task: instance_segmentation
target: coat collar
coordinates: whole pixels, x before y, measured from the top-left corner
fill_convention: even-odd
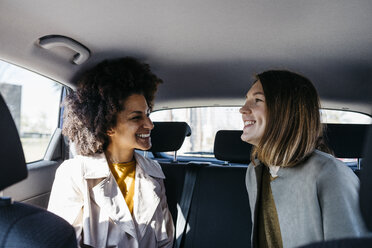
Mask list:
[[[111,172],[109,168],[108,163],[106,157],[104,153],[100,153],[92,156],[77,156],[77,158],[83,160],[84,166],[84,179],[91,179],[106,178],[110,176]],[[165,176],[159,164],[156,162],[144,157],[136,152],[135,151],[134,156],[138,165],[140,166],[144,173],[156,178],[165,179]]]
[[[145,174],[147,174],[152,177],[163,179],[165,179],[165,176],[162,170],[160,165],[155,161],[145,157],[136,152],[135,153],[134,155],[137,162],[142,169]]]

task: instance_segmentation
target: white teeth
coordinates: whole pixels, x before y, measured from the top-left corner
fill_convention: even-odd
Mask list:
[[[244,124],[246,126],[255,124],[256,121],[245,121]]]
[[[150,137],[150,134],[137,134],[135,135],[141,138],[146,138]]]

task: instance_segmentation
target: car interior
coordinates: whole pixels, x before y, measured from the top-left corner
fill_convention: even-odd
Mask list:
[[[44,209],[27,204],[12,201],[11,197],[0,197],[0,243],[1,247],[70,247],[77,247],[77,242],[73,227],[63,219],[49,212]],[[1,182],[0,191],[26,178],[28,173],[21,142],[14,122],[10,112],[6,104],[0,94],[0,112],[1,116],[0,123],[0,132],[2,136],[0,143],[2,148],[0,154],[1,171],[0,182]]]
[[[370,211],[372,185],[369,179],[372,172],[372,60],[372,2],[368,0],[348,1],[344,0],[312,1],[287,0],[277,1],[239,0],[235,1],[211,0],[138,2],[125,0],[103,1],[49,1],[45,0],[25,1],[1,0],[0,5],[0,141],[0,247],[20,247],[23,243],[33,247],[75,247],[73,229],[61,219],[46,210],[56,170],[62,162],[75,156],[74,146],[62,133],[64,107],[62,103],[65,97],[76,89],[78,77],[87,70],[103,60],[131,56],[150,64],[152,71],[164,81],[159,86],[151,116],[155,126],[151,133],[152,147],[149,151],[136,151],[159,162],[165,175],[166,196],[176,231],[174,247],[250,247],[252,223],[245,181],[245,175],[250,159],[251,145],[240,140],[243,126],[239,109],[244,103],[246,93],[254,81],[254,75],[269,69],[286,69],[303,74],[313,82],[320,96],[325,141],[335,155],[354,171],[361,181],[360,197],[362,214],[368,228],[372,231]],[[335,240],[346,247],[358,242],[362,245],[370,239]],[[37,233],[49,233],[41,237]]]

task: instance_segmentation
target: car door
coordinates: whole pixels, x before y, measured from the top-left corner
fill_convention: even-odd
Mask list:
[[[27,203],[41,207],[46,208],[48,203],[50,193],[56,170],[63,160],[64,154],[63,140],[60,127],[60,116],[61,110],[60,103],[66,91],[62,85],[50,79],[0,60],[0,92],[5,100],[10,110],[17,127],[21,140],[28,168],[28,177],[19,183],[5,189],[0,195],[5,196],[10,196],[14,200]]]

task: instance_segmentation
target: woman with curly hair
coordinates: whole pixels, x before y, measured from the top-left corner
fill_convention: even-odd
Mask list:
[[[257,75],[256,80],[246,95],[246,101],[240,110],[244,124],[243,133],[240,139],[253,145],[251,157],[252,162],[248,167],[246,177],[246,184],[251,209],[253,226],[252,231],[252,247],[296,247],[317,241],[360,236],[364,235],[366,230],[360,215],[358,203],[358,195],[359,181],[353,171],[332,155],[328,154],[329,150],[322,141],[322,126],[320,120],[319,105],[319,98],[316,89],[308,79],[298,74],[283,70],[270,70]]]
[[[78,83],[77,90],[66,97],[65,106],[63,132],[75,145],[77,156],[64,162],[57,170],[50,198],[48,209],[65,219],[75,227],[78,240],[80,247],[172,247],[174,230],[172,219],[167,204],[163,181],[165,177],[159,164],[136,153],[134,149],[147,150],[151,147],[150,133],[154,126],[149,117],[154,97],[158,84],[163,81],[151,72],[148,65],[129,57],[125,58],[102,62],[92,69],[86,72]]]

